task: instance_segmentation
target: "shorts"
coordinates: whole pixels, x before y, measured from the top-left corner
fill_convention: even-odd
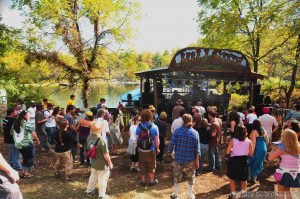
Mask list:
[[[146,175],[147,173],[147,168],[149,173],[154,173],[156,168],[156,156],[155,151],[143,151],[139,150],[138,154],[139,158],[139,166],[141,174],[142,175]]]
[[[189,185],[194,185],[195,183],[195,171],[196,171],[195,167],[195,163],[193,160],[192,162],[185,164],[179,164],[175,162],[174,164],[174,168],[173,172],[174,176],[174,183],[179,183],[181,181],[182,175],[183,170],[185,170],[185,174],[186,173]]]

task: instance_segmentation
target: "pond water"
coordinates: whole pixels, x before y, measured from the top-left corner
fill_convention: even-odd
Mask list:
[[[98,83],[92,84],[92,86],[89,98],[89,107],[93,107],[97,105],[102,97],[107,100],[107,105],[109,108],[113,108],[117,107],[120,100],[121,95],[127,92],[135,89],[140,87],[138,85],[118,83],[112,82],[106,83]],[[70,88],[66,86],[60,86],[56,85],[58,86],[54,86],[43,88],[42,92],[48,96],[50,93],[49,100],[50,102],[62,107],[66,107],[66,103],[70,96],[70,95],[74,94],[75,96],[76,107],[83,108],[83,103],[81,97],[81,90],[79,87],[75,88]]]

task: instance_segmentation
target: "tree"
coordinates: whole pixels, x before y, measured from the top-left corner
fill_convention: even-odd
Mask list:
[[[262,45],[274,29],[286,28],[287,23],[289,24],[292,16],[289,14],[297,9],[299,3],[295,0],[288,1],[282,0],[277,1],[253,0],[231,0],[227,1],[217,0],[197,0],[201,8],[198,19],[200,31],[204,37],[202,41],[211,47],[232,48],[240,50],[250,59],[253,64],[254,72],[258,72],[259,68],[259,62],[283,45],[291,38],[295,36],[296,31],[292,31],[283,37],[276,37],[281,39],[275,39],[271,45],[267,48],[261,49]],[[280,30],[276,32],[281,36]]]
[[[59,67],[64,69],[65,77],[72,83],[76,84],[80,83],[82,91],[82,96],[84,107],[88,107],[88,99],[90,88],[90,82],[95,79],[106,79],[107,67],[102,67],[103,62],[110,59],[108,51],[110,51],[110,46],[121,44],[125,42],[131,35],[132,30],[130,22],[138,16],[137,8],[139,4],[124,0],[54,0],[29,0],[25,1],[21,0],[14,0],[14,7],[20,9],[25,15],[29,24],[27,39],[27,62],[46,61],[53,66]],[[63,44],[65,48],[62,50],[57,50],[58,44]],[[64,59],[66,53],[72,58],[69,61]],[[93,36],[88,37],[89,30],[93,30]]]

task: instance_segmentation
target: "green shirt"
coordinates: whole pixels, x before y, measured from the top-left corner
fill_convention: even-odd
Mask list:
[[[103,170],[107,168],[108,168],[106,160],[104,158],[104,154],[108,153],[108,148],[107,143],[101,135],[100,138],[97,144],[97,149],[95,158],[91,159],[91,163],[92,167],[93,168],[97,170]],[[90,134],[87,139],[87,146],[89,149],[91,145],[94,145],[99,137],[98,136],[94,134]]]
[[[33,142],[32,135],[33,129],[29,122],[25,120],[24,120],[21,122],[20,131],[18,134],[13,127],[13,136],[15,144],[15,146],[17,149],[21,149],[31,147],[33,147]]]

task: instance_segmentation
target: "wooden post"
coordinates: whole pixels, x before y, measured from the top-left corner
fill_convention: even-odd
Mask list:
[[[252,79],[249,83],[249,107],[253,106],[253,82]]]
[[[155,76],[153,79],[153,85],[154,99],[154,106],[157,110],[157,104],[158,106],[157,101],[158,97],[157,92],[157,81]]]
[[[140,92],[142,95],[143,89],[143,77],[140,77]]]

